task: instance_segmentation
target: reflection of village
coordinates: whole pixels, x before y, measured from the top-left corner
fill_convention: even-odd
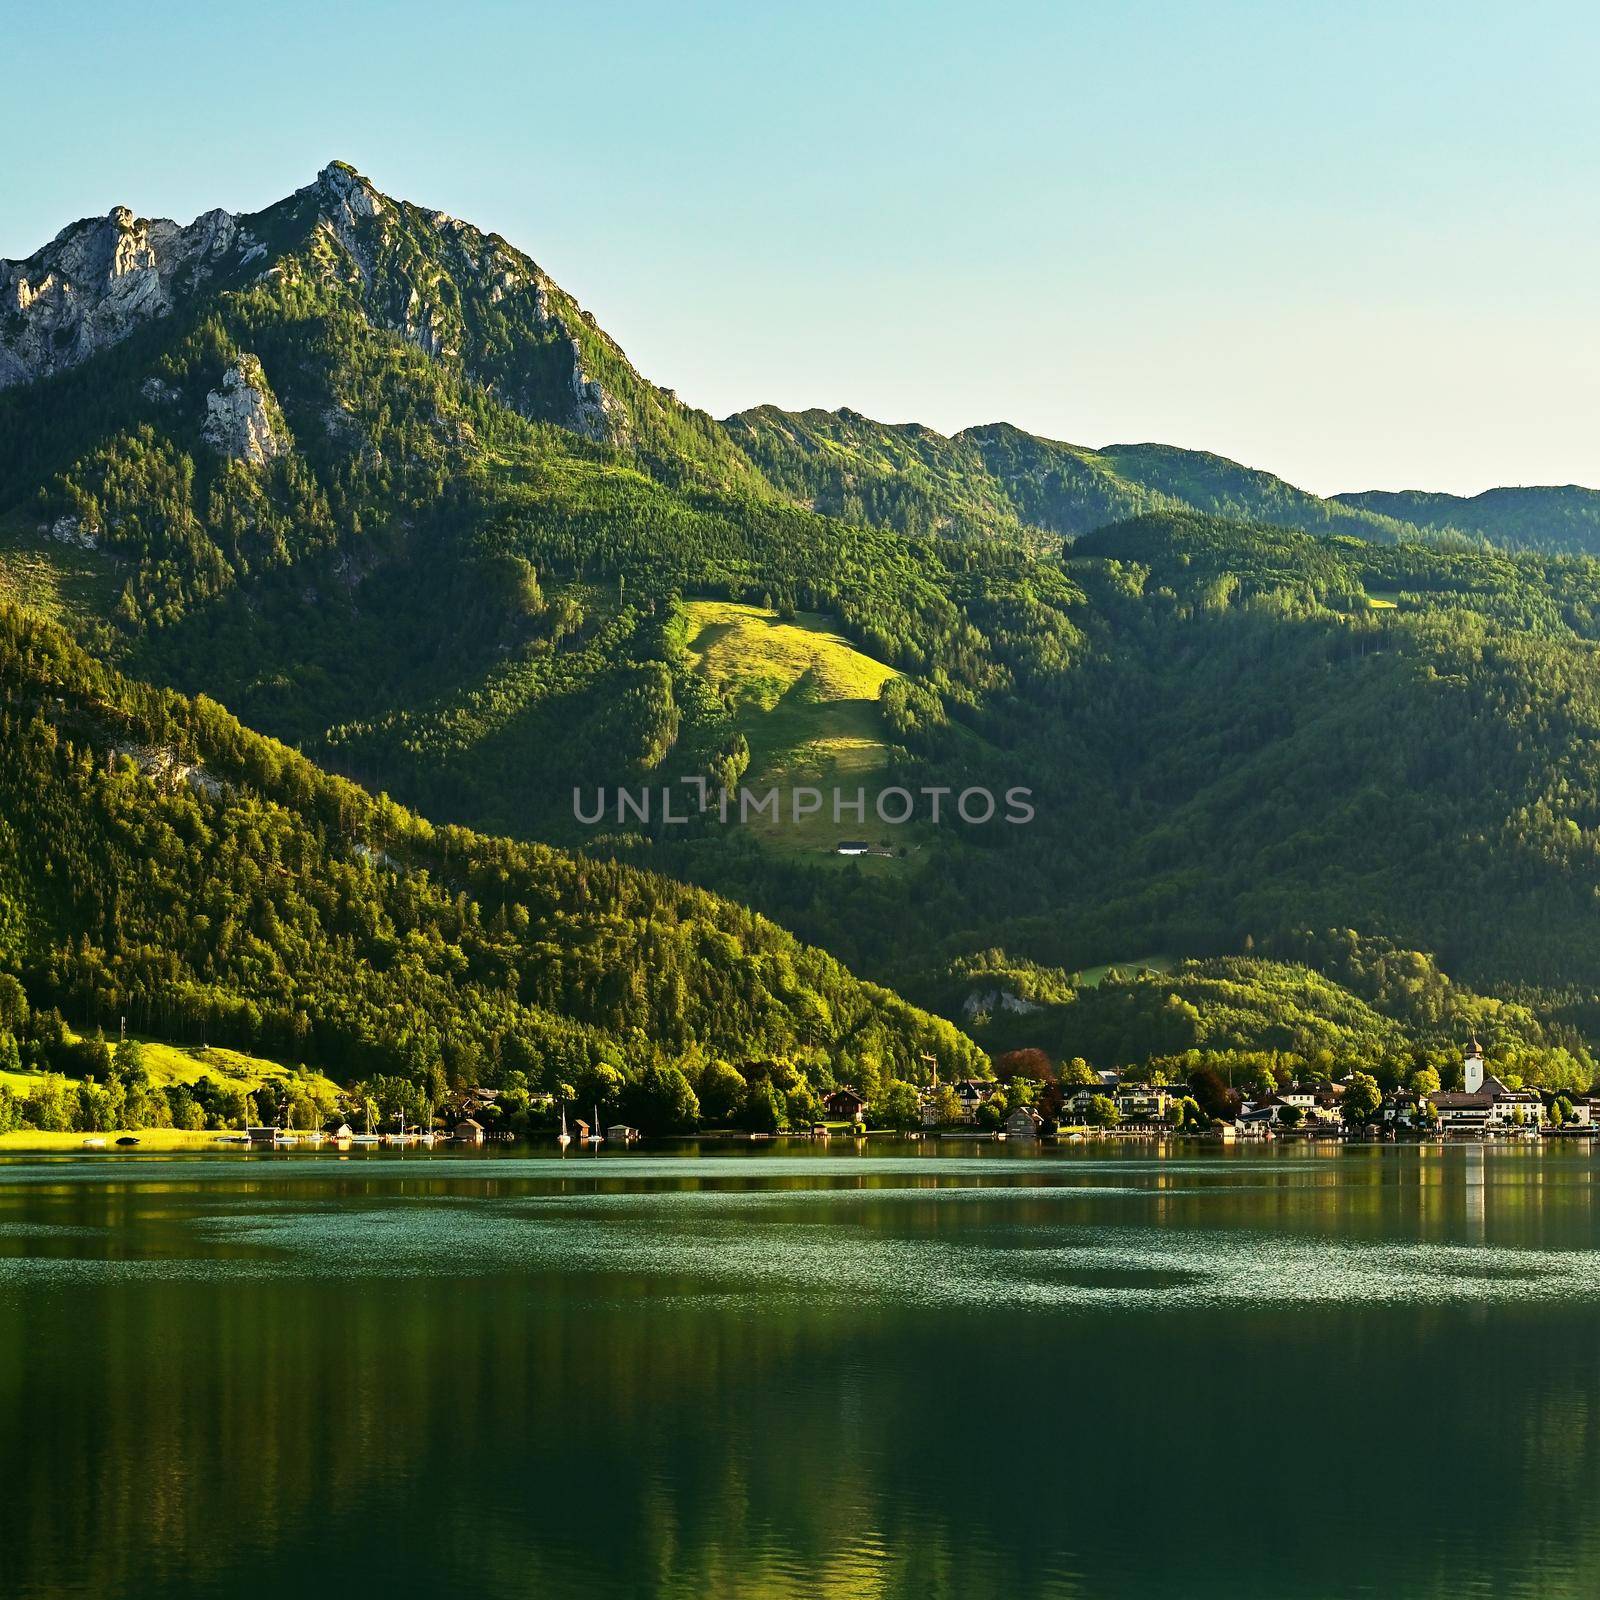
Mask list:
[[[1243,1139],[1461,1139],[1587,1137],[1600,1132],[1600,1096],[1514,1088],[1486,1070],[1482,1051],[1475,1041],[1465,1054],[1461,1090],[1358,1092],[1357,1075],[1320,1083],[1289,1082],[1255,1099],[1239,1098],[1230,1115],[1201,1114],[1188,1084],[1149,1082],[1111,1070],[1098,1072],[1091,1083],[1061,1086],[1046,1104],[1023,1104],[1003,1110],[1004,1083],[972,1078],[925,1091],[920,1100],[922,1129],[946,1137],[1021,1141],[1102,1137],[1152,1137],[1193,1134],[1231,1142]],[[863,1126],[871,1122],[870,1105],[855,1089],[843,1088],[824,1101],[828,1114]]]

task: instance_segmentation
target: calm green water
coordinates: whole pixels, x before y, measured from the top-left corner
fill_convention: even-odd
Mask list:
[[[267,1595],[702,1596],[1588,1596],[1600,1591],[1600,1282],[1596,1158],[1580,1149],[1135,1152],[884,1149],[864,1153],[773,1147],[702,1154],[106,1157],[0,1160],[0,1593],[11,1598]]]

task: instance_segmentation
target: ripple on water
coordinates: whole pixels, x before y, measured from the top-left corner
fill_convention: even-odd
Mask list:
[[[617,1273],[659,1282],[664,1296],[767,1303],[791,1297],[949,1306],[1174,1309],[1212,1306],[1497,1303],[1586,1299],[1600,1295],[1600,1254],[1276,1232],[1255,1227],[1093,1226],[1073,1220],[1072,1200],[1145,1192],[1119,1186],[1027,1186],[1022,1194],[1064,1202],[1059,1227],[1009,1218],[1018,1188],[717,1190],[345,1200],[335,1204],[284,1198],[165,1217],[160,1259],[39,1256],[0,1258],[0,1287],[152,1279],[451,1277],[516,1273],[587,1277],[599,1296]],[[937,1230],[905,1209],[905,1200],[959,1206],[962,1226]],[[879,1169],[926,1173],[931,1163],[913,1159]],[[817,1178],[815,1161],[789,1164]],[[967,1218],[988,1202],[994,1218]],[[969,1173],[974,1163],[959,1159],[949,1165]],[[674,1177],[685,1175],[679,1163],[663,1163]]]

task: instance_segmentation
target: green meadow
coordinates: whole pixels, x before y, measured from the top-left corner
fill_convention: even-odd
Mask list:
[[[1123,977],[1130,977],[1140,972],[1169,973],[1175,965],[1177,958],[1167,954],[1153,954],[1126,961],[1111,962],[1082,969],[1075,975],[1080,987],[1097,988],[1112,971]]]
[[[717,599],[686,602],[690,661],[730,705],[750,748],[750,765],[744,781],[748,788],[816,786],[830,795],[835,785],[851,795],[858,786],[865,790],[868,820],[862,825],[849,812],[836,824],[829,805],[799,823],[751,821],[750,831],[774,848],[797,853],[831,852],[840,839],[859,838],[900,850],[906,829],[885,826],[873,817],[872,806],[885,781],[889,753],[878,699],[884,683],[896,675],[890,667],[853,647],[821,613],[800,613],[787,622],[770,610]],[[856,862],[881,869],[892,864],[887,856],[856,858]]]
[[[179,1084],[191,1085],[206,1077],[216,1084],[251,1092],[269,1080],[287,1080],[296,1074],[278,1062],[218,1046],[180,1045],[138,1037],[150,1085],[162,1089]],[[0,1071],[0,1085],[20,1098],[32,1093],[40,1078],[36,1073]],[[301,1079],[310,1088],[333,1096],[342,1092],[337,1084],[321,1074],[311,1073]],[[146,1129],[139,1133],[167,1133],[173,1130]],[[69,1040],[78,1037],[68,1030]]]
[[[20,514],[0,519],[0,600],[31,609],[71,627],[109,610],[116,594],[103,557],[93,552],[51,540],[39,534],[33,520]]]

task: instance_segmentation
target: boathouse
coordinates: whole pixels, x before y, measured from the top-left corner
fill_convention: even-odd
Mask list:
[[[1018,1106],[1006,1119],[1003,1125],[1003,1131],[1008,1140],[1030,1141],[1038,1139],[1041,1119],[1038,1113],[1028,1106]]]

